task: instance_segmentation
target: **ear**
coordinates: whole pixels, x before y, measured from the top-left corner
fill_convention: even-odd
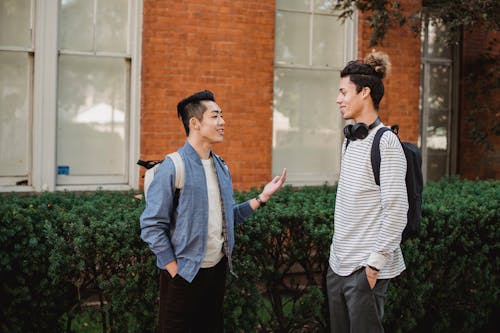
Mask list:
[[[189,122],[190,128],[197,130],[201,129],[200,128],[200,121],[195,117],[191,117],[193,118],[190,118]]]
[[[371,90],[369,87],[363,87],[362,91],[361,92],[363,97],[365,98],[370,96]]]

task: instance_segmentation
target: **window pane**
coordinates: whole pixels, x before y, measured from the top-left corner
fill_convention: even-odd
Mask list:
[[[291,10],[310,11],[310,1],[312,0],[277,0],[276,3],[276,8],[278,9]]]
[[[427,169],[427,180],[438,181],[444,176],[448,174],[447,167],[447,153],[439,150],[429,149],[427,151],[428,158]]]
[[[96,40],[96,49],[99,51],[105,51],[127,53],[128,21],[128,1],[118,0],[98,0],[97,15]]]
[[[433,57],[438,57],[451,58],[451,49],[447,42],[445,38],[446,29],[443,23],[439,21],[434,20],[429,20],[428,27],[428,46],[427,44],[428,52],[428,56]]]
[[[428,106],[426,136],[427,166],[427,180],[438,180],[443,176],[448,174],[447,168],[449,149],[449,135],[450,121],[449,116],[451,113],[450,105],[451,95],[451,80],[450,76],[451,68],[449,65],[429,64],[429,94],[427,98]]]
[[[321,184],[325,182],[334,183],[338,177],[340,156],[341,118],[335,103],[336,91],[338,87],[339,73],[335,71],[321,71],[277,69],[275,75],[274,121],[273,136],[273,175],[286,167],[289,181],[294,184]]]
[[[312,54],[312,61],[313,65],[327,66],[332,67],[334,66],[341,67],[344,61],[343,57],[344,51],[344,40],[343,27],[336,16],[314,15]],[[333,34],[332,31],[338,32]]]
[[[0,0],[0,45],[7,46],[15,46],[28,48],[32,48],[31,29],[31,0]]]
[[[24,176],[28,175],[30,166],[30,134],[31,130],[30,121],[30,100],[31,92],[30,90],[31,60],[28,54],[24,52],[4,52],[0,51],[0,176]]]
[[[431,108],[438,109],[444,108],[448,109],[450,104],[450,74],[451,70],[449,65],[430,65],[430,82],[429,91],[428,102]]]
[[[59,61],[58,98],[57,155],[58,173],[79,176],[124,175],[126,166],[127,125],[128,117],[127,112],[128,64],[124,59],[114,58],[71,56],[61,56]]]
[[[94,51],[94,26],[93,22],[94,10],[94,1],[86,0],[61,0],[60,5],[59,28],[59,48],[62,49],[82,51]]]
[[[448,122],[447,112],[439,112],[441,113],[436,113],[429,118],[429,124],[427,128],[427,148],[431,149],[438,150],[446,151],[448,146],[447,140],[448,134],[447,126]],[[435,124],[435,120],[437,120]]]
[[[275,59],[276,63],[287,64],[294,64],[309,65],[309,23],[310,15],[298,13],[277,12],[276,23],[276,36]]]
[[[338,1],[336,0],[314,0],[314,11],[317,13],[333,13],[334,11],[333,9]]]

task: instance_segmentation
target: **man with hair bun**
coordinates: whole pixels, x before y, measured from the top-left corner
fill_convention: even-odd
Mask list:
[[[264,206],[274,193],[280,189],[286,180],[286,170],[267,184],[258,196],[240,204],[236,204],[233,197],[232,181],[229,169],[223,160],[213,152],[213,146],[224,140],[225,120],[212,92],[205,90],[196,93],[180,101],[177,106],[178,116],[182,121],[187,138],[185,145],[178,150],[184,166],[184,182],[180,191],[176,187],[176,168],[173,160],[169,157],[162,162],[147,190],[146,206],[140,218],[141,236],[156,256],[160,274],[159,332],[175,333],[180,332],[200,333],[223,332],[223,305],[227,268],[232,272],[231,255],[234,244],[234,225],[244,222],[256,209]]]
[[[344,127],[345,137],[342,152],[341,169],[336,198],[334,222],[334,233],[330,249],[329,268],[327,274],[327,291],[329,306],[331,332],[340,333],[371,333],[384,332],[382,323],[386,294],[390,278],[396,277],[406,268],[400,246],[402,232],[406,225],[408,205],[405,177],[406,173],[406,159],[398,137],[391,131],[384,132],[380,142],[380,186],[375,183],[371,161],[371,149],[375,134],[379,128],[384,126],[378,115],[379,105],[384,93],[383,80],[390,68],[389,57],[383,52],[372,52],[364,60],[350,61],[342,71],[337,100],[342,118],[355,122]]]

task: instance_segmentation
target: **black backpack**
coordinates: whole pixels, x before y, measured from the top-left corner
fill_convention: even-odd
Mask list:
[[[407,224],[402,235],[402,242],[414,237],[419,234],[420,229],[422,210],[422,193],[423,189],[422,160],[419,149],[414,144],[400,141],[407,161],[406,184],[409,208],[407,215]],[[372,167],[376,184],[380,186],[380,165],[381,161],[380,150],[380,140],[384,132],[390,130],[398,136],[399,126],[396,124],[390,128],[384,127],[380,128],[377,132],[374,139],[371,151],[371,159]]]

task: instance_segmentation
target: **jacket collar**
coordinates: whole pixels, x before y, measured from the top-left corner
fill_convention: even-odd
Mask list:
[[[182,149],[186,157],[197,163],[201,165],[201,160],[198,155],[198,154],[191,144],[186,140],[186,141]],[[212,151],[210,153],[211,158],[212,157],[214,157],[214,155]]]

